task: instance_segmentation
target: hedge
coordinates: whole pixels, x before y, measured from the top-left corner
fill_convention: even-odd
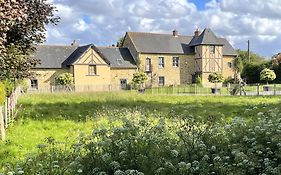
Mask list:
[[[0,105],[4,104],[6,95],[6,90],[4,84],[0,82]]]

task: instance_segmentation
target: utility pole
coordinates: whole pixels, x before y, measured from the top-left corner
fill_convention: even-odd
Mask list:
[[[250,40],[247,41],[248,46],[248,50],[247,51],[248,55],[246,56],[248,56],[248,60],[250,64]]]

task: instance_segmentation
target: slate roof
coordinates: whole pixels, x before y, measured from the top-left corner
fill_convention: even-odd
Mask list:
[[[111,47],[97,47],[97,48],[101,54],[109,63],[111,68],[135,68],[137,67],[135,62],[129,50],[130,49],[125,48]]]
[[[227,40],[223,38],[219,38],[207,27],[198,37],[192,36],[185,36],[179,35],[176,37],[171,34],[159,34],[151,33],[131,32],[127,32],[127,34],[131,39],[138,52],[143,53],[154,53],[163,54],[167,53],[182,54],[194,54],[194,46],[207,44],[210,45],[223,45],[223,55],[234,55],[232,56],[238,55],[234,49]]]
[[[192,41],[189,44],[189,46],[206,45],[223,45],[222,41],[218,39],[214,33],[213,33],[211,29],[207,28],[197,37],[193,37]]]
[[[46,45],[37,45],[36,48],[36,50],[33,56],[41,60],[41,64],[39,64],[35,67],[38,68],[62,68],[62,63],[68,58],[77,50],[78,46],[64,46]]]
[[[167,53],[188,54],[192,54],[193,50],[189,47],[188,48],[188,44],[192,39],[194,37],[188,36],[184,36],[178,35],[180,36],[176,37],[171,34],[163,34],[147,33],[133,32],[129,32],[127,33],[132,40],[138,52],[145,53]]]
[[[62,67],[66,67],[71,65],[78,59],[91,47],[92,47],[93,44],[88,44],[90,45],[86,45],[77,47],[77,49],[62,63]]]

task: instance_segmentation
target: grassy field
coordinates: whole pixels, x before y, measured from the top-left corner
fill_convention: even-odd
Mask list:
[[[9,128],[7,132],[8,141],[4,142],[0,142],[0,166],[8,162],[14,162],[19,159],[24,158],[26,154],[36,151],[37,145],[44,142],[46,138],[51,137],[64,142],[72,142],[81,134],[89,134],[96,128],[106,128],[111,126],[120,124],[120,118],[128,118],[133,117],[137,113],[150,119],[170,118],[172,122],[175,117],[192,115],[205,120],[212,118],[215,122],[219,122],[223,119],[227,121],[231,120],[236,116],[241,116],[249,120],[254,120],[258,113],[270,110],[270,109],[279,108],[281,102],[279,97],[242,97],[220,96],[174,96],[154,95],[140,94],[131,92],[129,93],[97,93],[53,94],[29,94],[21,96],[19,103],[21,105],[17,119]]]

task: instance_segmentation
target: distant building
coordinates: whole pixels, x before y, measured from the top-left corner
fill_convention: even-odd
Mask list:
[[[171,34],[140,33],[138,32],[127,32],[121,47],[97,47],[92,44],[81,46],[74,44],[67,46],[41,45],[37,46],[37,52],[33,55],[41,60],[41,64],[36,66],[33,70],[37,75],[30,80],[30,86],[35,89],[46,88],[55,85],[55,78],[60,74],[64,72],[68,72],[73,74],[75,87],[92,86],[103,88],[117,87],[125,89],[133,77],[133,74],[138,71],[145,72],[150,77],[147,86],[157,86],[180,85],[194,83],[196,76],[201,76],[203,85],[209,85],[208,80],[208,75],[213,72],[221,72],[225,78],[230,77],[234,77],[233,64],[233,60],[237,54],[236,52],[226,39],[217,37],[208,27],[201,34],[199,30],[196,30],[194,36],[182,36],[176,30]]]

